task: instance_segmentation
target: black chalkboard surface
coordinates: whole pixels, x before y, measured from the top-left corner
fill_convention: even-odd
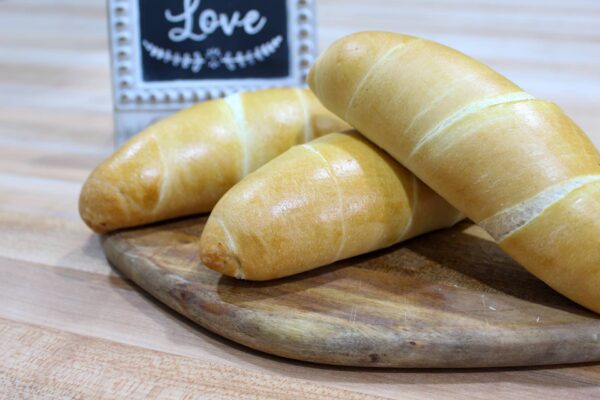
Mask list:
[[[259,1],[241,0],[139,0],[139,11],[140,49],[143,80],[147,82],[156,81],[258,78],[275,78],[289,75],[290,59],[288,40],[287,0],[263,0]]]

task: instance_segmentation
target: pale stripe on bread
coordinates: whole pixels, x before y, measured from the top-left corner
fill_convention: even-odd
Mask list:
[[[570,193],[575,190],[590,183],[600,181],[600,175],[577,177],[562,183],[553,186],[524,201],[480,222],[479,225],[485,229],[496,241],[501,242],[540,216],[545,209],[564,198]]]

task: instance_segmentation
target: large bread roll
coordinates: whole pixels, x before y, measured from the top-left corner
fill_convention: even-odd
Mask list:
[[[201,257],[205,265],[226,275],[249,280],[267,280],[295,274],[340,260],[386,247],[425,232],[450,226],[462,219],[462,215],[388,155],[356,133],[333,133],[306,144],[295,146],[248,176],[235,186],[217,203],[206,224],[201,239]]]
[[[388,152],[457,208],[488,231],[506,251],[530,271],[562,294],[595,311],[600,313],[600,155],[586,135],[553,103],[535,98],[493,70],[454,50],[430,41],[391,33],[367,32],[345,37],[334,44],[322,54],[310,73],[309,84],[323,104]]]
[[[204,102],[179,112],[149,127],[123,145],[120,149],[93,171],[85,183],[80,195],[79,208],[82,219],[96,232],[104,232],[191,214],[209,211],[229,188],[249,173],[294,145],[308,141],[325,133],[346,129],[348,125],[323,108],[310,91],[299,89],[271,89],[250,93],[236,94],[223,99]]]

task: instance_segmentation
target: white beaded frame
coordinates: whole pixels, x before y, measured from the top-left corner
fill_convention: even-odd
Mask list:
[[[108,4],[113,92],[114,111],[142,111],[147,120],[154,110],[161,116],[167,111],[174,111],[200,101],[222,97],[237,91],[250,91],[270,87],[303,86],[309,70],[316,57],[316,45],[314,0],[287,0],[288,18],[288,44],[290,51],[290,76],[284,78],[262,79],[192,80],[152,82],[144,82],[141,78],[141,56],[138,51],[140,38],[137,18],[138,0],[109,0]],[[117,136],[123,122],[117,116],[116,120]]]

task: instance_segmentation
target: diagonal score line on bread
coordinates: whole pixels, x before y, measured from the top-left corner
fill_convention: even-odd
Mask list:
[[[467,73],[458,79],[454,80],[449,86],[445,93],[440,93],[438,97],[433,101],[425,107],[422,108],[414,117],[411,122],[406,129],[407,133],[412,133],[415,127],[422,118],[426,118],[431,109],[437,106],[441,103],[445,101],[447,97],[452,95],[452,90],[459,86],[464,84],[470,77]]]
[[[366,73],[361,80],[356,86],[354,91],[351,96],[344,114],[344,120],[349,121],[348,117],[353,105],[356,98],[357,93],[359,93],[364,85],[369,79],[373,73],[375,73],[380,65],[386,61],[391,55],[397,52],[404,52],[412,45],[420,41],[420,39],[416,39],[408,43],[402,43],[395,46],[391,48],[382,55],[380,57],[370,68]]]
[[[297,88],[293,90],[300,102],[304,115],[304,142],[306,143],[310,141],[314,138],[314,130],[312,124],[310,120],[309,109],[304,93],[304,90]]]
[[[553,186],[530,198],[478,223],[483,228],[497,241],[500,242],[504,240],[539,217],[547,208],[563,199],[573,191],[590,183],[600,181],[600,175],[593,175],[574,178],[560,184]]]
[[[249,163],[248,134],[245,119],[245,112],[240,93],[237,93],[226,97],[223,99],[230,109],[234,118],[236,126],[237,126],[236,133],[240,141],[242,149],[242,170],[241,177],[245,177],[250,171]]]
[[[327,170],[329,175],[334,183],[336,190],[337,194],[337,198],[341,220],[340,218],[341,233],[341,237],[339,246],[334,258],[331,262],[334,262],[340,259],[340,257],[344,249],[347,235],[346,230],[347,232],[344,211],[344,203],[343,199],[344,197],[339,184],[338,180],[334,171],[328,160],[313,146],[309,142],[300,146],[316,155],[321,159]]]
[[[169,187],[171,183],[170,179],[170,175],[168,166],[168,162],[165,154],[169,146],[166,143],[162,151],[158,151],[159,158],[162,165],[162,170],[163,172],[159,192],[159,196],[157,201],[153,209],[153,214],[162,208],[166,198],[168,198],[169,191]],[[160,138],[153,134],[153,140],[160,144]]]
[[[408,221],[406,225],[402,230],[397,240],[399,241],[405,239],[407,234],[410,232],[413,227],[413,223],[415,218],[415,214],[416,214],[419,207],[419,198],[418,187],[419,183],[418,179],[415,175],[411,175],[411,179],[412,195],[413,207],[410,214]]]
[[[444,132],[444,130],[460,120],[468,116],[494,106],[511,103],[531,100],[535,100],[535,97],[523,91],[516,91],[518,92],[509,93],[490,98],[485,98],[474,102],[464,107],[443,120],[429,131],[425,133],[415,145],[408,157],[410,159],[428,142]]]

